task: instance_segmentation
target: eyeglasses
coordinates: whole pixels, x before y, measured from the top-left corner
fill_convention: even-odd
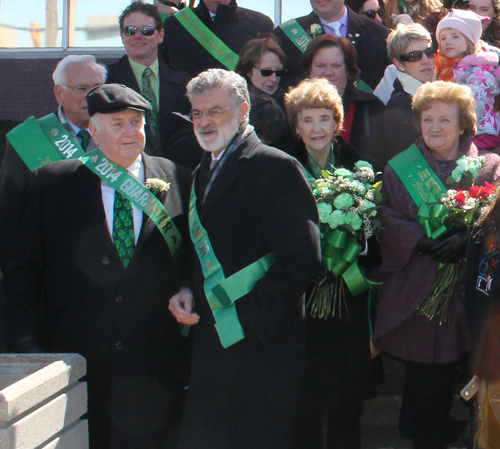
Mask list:
[[[368,10],[361,13],[371,19],[375,19],[377,15],[377,14],[381,17],[383,17],[384,13],[384,9],[382,8],[377,9],[379,10]]]
[[[274,75],[272,74],[276,74],[277,77],[281,77],[287,75],[288,73],[288,71],[283,69],[277,70],[265,69],[261,69],[257,67],[253,67],[258,70],[263,77],[268,77]]]
[[[82,85],[74,86],[70,86],[66,84],[63,84],[63,86],[74,91],[78,96],[84,97],[92,90],[97,87],[101,86],[103,84],[97,84],[90,86]]]
[[[189,117],[191,121],[197,121],[201,120],[204,114],[208,117],[214,119],[218,118],[219,117],[226,111],[231,108],[229,106],[228,107],[221,109],[223,108],[214,108],[204,111],[192,110]]]
[[[422,51],[421,50],[417,50],[406,53],[400,56],[400,61],[403,62],[416,62],[421,60],[424,54],[429,58],[431,58],[435,57],[436,53],[437,53],[435,48],[431,46]]]
[[[130,25],[128,25],[123,27],[122,32],[124,35],[131,36],[135,35],[138,30],[142,35],[147,36],[151,36],[155,33],[156,29],[156,27],[152,26],[142,26],[138,27]]]

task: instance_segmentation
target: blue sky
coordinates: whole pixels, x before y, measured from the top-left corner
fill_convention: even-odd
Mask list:
[[[44,28],[46,20],[46,0],[1,0],[0,19],[0,24],[29,28],[32,22],[38,23]],[[115,18],[130,2],[126,0],[73,0],[71,4],[76,4],[77,11],[76,16],[76,27],[86,27],[88,17],[93,16],[107,16],[111,24],[115,23]],[[87,41],[87,33],[83,31],[76,31],[75,36],[75,46],[80,47],[92,46],[105,47],[121,46],[121,41],[118,34],[114,38],[98,39]],[[309,0],[283,0],[283,20],[307,14],[311,11]],[[259,11],[274,19],[274,2],[270,0],[237,0],[239,6]],[[30,32],[18,30],[16,34],[16,46],[21,47],[32,47]],[[63,0],[57,0],[59,22],[62,23]],[[58,43],[61,43],[61,32],[58,36]],[[42,32],[42,41],[45,45],[45,38]]]

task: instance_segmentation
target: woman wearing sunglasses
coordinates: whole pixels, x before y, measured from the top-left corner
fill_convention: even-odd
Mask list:
[[[373,20],[383,25],[384,12],[384,8],[380,5],[378,0],[346,0],[345,3],[348,6],[354,11],[361,15]]]
[[[384,111],[384,134],[386,138],[386,159],[388,160],[410,146],[420,134],[413,124],[412,97],[423,83],[431,81],[434,73],[434,58],[436,51],[432,44],[431,34],[421,24],[412,24],[408,25],[400,24],[390,34],[387,41],[388,55],[395,67],[395,80],[391,76],[392,84],[384,77],[381,84],[386,83],[392,92],[388,94],[390,98]]]
[[[267,35],[266,37],[253,39],[246,43],[240,53],[240,58],[235,70],[247,80],[252,105],[249,119],[259,137],[265,144],[274,146],[288,152],[290,144],[289,130],[284,112],[283,97],[284,93],[280,86],[281,78],[287,74],[285,54],[273,37]]]
[[[312,40],[303,55],[302,62],[305,78],[324,78],[337,87],[338,92],[341,96],[345,115],[343,130],[339,133],[342,137],[359,151],[363,159],[378,164],[377,168],[383,168],[380,157],[382,150],[381,145],[382,139],[381,118],[384,105],[379,99],[372,94],[361,90],[356,87],[356,82],[359,76],[360,71],[356,63],[357,56],[356,49],[349,39],[328,34],[323,34]]]

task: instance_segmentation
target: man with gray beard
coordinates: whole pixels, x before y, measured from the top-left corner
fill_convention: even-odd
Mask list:
[[[178,449],[284,449],[290,447],[305,356],[305,324],[303,312],[303,295],[320,266],[320,253],[317,208],[306,178],[297,161],[284,153],[261,143],[248,122],[250,104],[246,81],[234,72],[211,68],[191,80],[187,87],[187,93],[192,105],[192,115],[195,132],[200,144],[206,151],[195,177],[190,200],[189,221],[194,259],[193,283],[171,298],[169,308],[180,324],[193,325],[195,343],[187,400]]]

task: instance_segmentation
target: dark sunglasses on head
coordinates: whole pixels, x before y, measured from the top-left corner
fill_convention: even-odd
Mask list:
[[[277,77],[280,77],[285,76],[288,72],[288,71],[283,69],[279,70],[264,69],[260,69],[257,67],[255,67],[256,69],[260,71],[261,75],[264,77],[268,77],[274,75],[272,74],[276,74]]]
[[[151,36],[155,33],[156,29],[156,27],[152,26],[142,26],[138,27],[129,25],[123,27],[122,32],[124,35],[131,36],[135,35],[138,30],[142,35],[147,36]]]
[[[435,48],[431,46],[424,50],[423,51],[417,50],[406,53],[400,56],[400,61],[403,62],[416,62],[421,60],[424,54],[429,58],[433,58],[436,54],[436,52]]]
[[[375,19],[375,18],[377,14],[381,17],[384,15],[384,11],[383,8],[381,8],[377,10],[368,10],[361,13],[371,19]]]

